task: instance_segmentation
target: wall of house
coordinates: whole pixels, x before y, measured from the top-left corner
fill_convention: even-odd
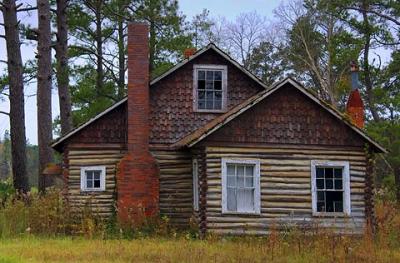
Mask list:
[[[193,64],[203,64],[228,65],[227,109],[228,110],[260,91],[264,88],[229,62],[214,51],[209,50],[163,79],[151,86],[150,91],[150,118],[151,134],[150,132],[151,143],[167,144],[175,142],[202,126],[221,114],[222,113],[199,113],[193,111]]]
[[[88,208],[100,216],[105,218],[109,218],[115,210],[115,205],[116,183],[115,178],[117,165],[125,152],[124,147],[119,144],[69,144],[65,152],[67,158],[64,176],[66,183],[66,196],[70,204],[72,209],[80,213],[84,209]],[[81,168],[88,166],[102,166],[106,166],[106,178],[105,191],[97,192],[89,192],[81,191]]]
[[[193,214],[192,175],[192,157],[191,153],[187,151],[167,150],[151,150],[157,160],[160,172],[159,181],[160,179],[160,193],[159,200],[160,214],[168,217],[172,225],[179,227],[188,227]]]
[[[308,146],[272,145],[268,147],[259,147],[255,146],[247,147],[206,147],[206,166],[205,177],[206,183],[205,200],[206,228],[208,232],[219,233],[232,233],[236,234],[245,233],[262,234],[267,233],[270,227],[275,224],[279,227],[285,227],[295,224],[310,229],[329,228],[348,233],[361,233],[365,224],[365,207],[366,157],[363,148],[346,148],[315,146]],[[349,161],[350,165],[351,217],[316,217],[312,215],[311,190],[311,160]],[[260,186],[261,202],[261,215],[236,215],[222,214],[221,158],[247,158],[260,160],[261,164]]]

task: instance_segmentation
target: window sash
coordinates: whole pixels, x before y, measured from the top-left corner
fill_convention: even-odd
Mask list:
[[[228,159],[222,158],[222,209],[224,213],[260,213],[260,186],[259,182],[260,178],[260,167],[259,160],[235,159]]]
[[[311,163],[311,174],[312,196],[312,206],[313,214],[318,216],[326,214],[338,214],[351,215],[350,189],[350,179],[349,162],[327,161],[321,161],[313,160]],[[327,202],[328,197],[329,195],[330,202]],[[342,173],[338,173],[340,169]]]
[[[193,78],[194,83],[193,88],[193,95],[194,97],[193,102],[193,106],[195,111],[204,112],[224,112],[226,109],[226,100],[227,78],[227,66],[223,65],[194,65]]]
[[[105,189],[105,173],[106,169],[105,166],[93,166],[89,167],[82,167],[81,170],[81,190],[84,191],[104,191]]]

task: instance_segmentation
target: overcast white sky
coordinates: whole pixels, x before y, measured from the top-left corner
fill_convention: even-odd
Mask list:
[[[232,0],[228,1],[210,0],[179,0],[180,10],[189,18],[197,14],[201,13],[204,8],[208,9],[212,17],[223,16],[230,20],[234,19],[237,15],[243,12],[247,12],[256,11],[260,14],[272,19],[273,17],[272,11],[280,4],[281,0]],[[26,135],[31,144],[37,144],[36,96],[31,96],[36,93],[36,82],[25,88]],[[21,49],[24,61],[34,58],[36,50],[35,46],[31,44],[29,45],[23,45]],[[21,13],[19,19],[25,24],[30,23],[34,28],[37,24],[37,17],[35,12],[31,12],[30,15]],[[0,114],[0,137],[3,138],[4,131],[9,129],[9,122],[7,116]],[[59,113],[57,91],[55,88],[52,93],[53,118],[57,117]],[[4,40],[0,38],[0,60],[6,60],[6,51]],[[8,100],[0,101],[0,110],[5,111],[9,111],[9,105]],[[20,0],[19,3],[23,2],[27,4],[36,5],[36,0]],[[4,73],[5,68],[0,62],[0,73]],[[3,34],[3,28],[0,26],[0,34]],[[1,13],[0,15],[0,23],[3,19]]]

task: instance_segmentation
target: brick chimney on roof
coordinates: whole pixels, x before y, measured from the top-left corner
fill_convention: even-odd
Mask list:
[[[364,126],[364,105],[359,91],[358,68],[357,63],[353,61],[352,61],[350,67],[351,65],[351,91],[346,107],[347,114],[349,115],[352,122],[354,124],[358,127],[362,129]]]
[[[128,25],[128,82],[127,121],[128,125],[127,134],[127,149],[128,151],[119,164],[117,175],[117,195],[118,217],[121,223],[126,224],[132,224],[138,221],[138,216],[155,216],[158,212],[159,188],[159,172],[156,161],[149,150],[149,64],[148,25],[143,23],[133,23]]]

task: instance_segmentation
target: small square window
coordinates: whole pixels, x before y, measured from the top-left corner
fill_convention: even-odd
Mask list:
[[[95,166],[91,167],[85,167],[81,168],[81,190],[84,191],[104,191],[105,189],[105,170],[106,172],[105,166]]]

